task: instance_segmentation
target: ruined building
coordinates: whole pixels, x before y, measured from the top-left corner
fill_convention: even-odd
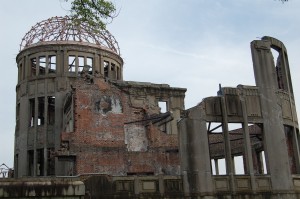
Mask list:
[[[40,22],[29,31],[22,40],[20,52],[17,56],[19,75],[17,89],[17,114],[15,156],[15,176],[71,176],[89,173],[97,173],[113,175],[156,175],[160,174],[179,175],[180,171],[178,151],[177,126],[176,122],[180,117],[180,113],[184,108],[184,97],[186,89],[173,88],[168,85],[123,81],[123,61],[120,55],[118,44],[114,38],[108,31],[95,32],[83,23],[78,27],[74,26],[68,18],[55,17],[48,20]]]
[[[18,70],[16,116],[14,180],[0,181],[0,197],[29,197],[109,198],[246,198],[260,199],[264,198],[281,199],[293,199],[300,198],[300,187],[299,130],[288,60],[287,51],[283,43],[276,39],[267,36],[252,42],[251,46],[256,86],[240,85],[236,87],[220,87],[217,96],[206,98],[194,107],[184,110],[184,98],[186,89],[169,87],[169,85],[127,81],[123,81],[123,63],[117,42],[108,31],[96,31],[84,24],[76,27],[68,18],[55,17],[36,24],[23,38],[17,58]],[[275,65],[271,49],[279,53]],[[56,176],[73,176],[68,178]]]

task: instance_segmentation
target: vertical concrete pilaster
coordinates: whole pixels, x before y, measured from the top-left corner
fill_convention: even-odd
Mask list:
[[[225,101],[225,97],[221,97],[221,102],[222,120],[222,129],[224,138],[225,150],[226,169],[227,176],[228,174],[230,178],[230,188],[233,193],[235,192],[235,186],[234,173],[234,169],[233,158],[231,152],[230,135],[229,137],[228,121],[227,110]]]
[[[287,149],[285,133],[283,127],[282,110],[277,102],[276,89],[277,91],[276,73],[273,58],[270,50],[271,42],[266,40],[262,40],[260,41],[252,41],[251,46],[252,56],[256,83],[259,88],[263,121],[263,130],[265,154],[269,173],[271,178],[272,187],[274,191],[285,190],[291,190],[293,187],[292,178],[289,163],[288,149]]]
[[[183,171],[183,175],[184,182],[186,183],[185,192],[189,189],[189,193],[195,194],[206,193],[212,193],[214,190],[213,186],[212,177],[209,148],[207,131],[206,126],[206,121],[202,117],[204,111],[201,106],[196,108],[198,109],[191,111],[193,112],[189,114],[189,118],[186,118],[182,121],[180,121],[179,129],[180,135],[180,147],[186,147],[183,149],[181,149],[181,158],[183,157],[182,161]],[[184,181],[187,180],[187,182]]]

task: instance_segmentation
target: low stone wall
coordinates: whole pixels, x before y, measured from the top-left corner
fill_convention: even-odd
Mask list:
[[[14,199],[18,198],[27,199],[37,198],[46,199],[60,199],[64,198],[73,199],[152,199],[239,199],[296,199],[300,198],[300,176],[297,175],[293,176],[294,190],[286,191],[281,191],[273,192],[269,176],[256,176],[255,181],[255,191],[251,188],[250,176],[234,176],[234,187],[231,187],[229,176],[213,176],[214,188],[214,192],[210,193],[185,193],[182,180],[180,176],[166,176],[162,175],[156,176],[114,176],[94,174],[88,174],[75,177],[32,178],[8,179],[0,179],[0,198]]]
[[[77,178],[66,178],[54,177],[52,178],[30,178],[8,179],[0,179],[0,198],[20,198],[24,199],[35,198],[43,199],[44,198],[59,199],[63,198],[74,199],[83,199],[85,194],[85,187],[84,183]]]

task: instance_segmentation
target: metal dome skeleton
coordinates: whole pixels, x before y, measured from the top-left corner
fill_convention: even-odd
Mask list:
[[[107,48],[112,51],[119,55],[120,55],[120,50],[117,42],[113,35],[107,30],[96,30],[92,27],[85,23],[75,24],[72,21],[68,16],[63,17],[53,17],[42,21],[33,26],[29,32],[24,36],[20,45],[20,51],[27,47],[31,46],[32,44],[36,44],[40,42],[61,41],[85,42],[97,45],[99,45],[104,48]]]

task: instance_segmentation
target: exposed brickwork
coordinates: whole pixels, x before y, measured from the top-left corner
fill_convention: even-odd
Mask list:
[[[152,94],[142,96],[143,102],[138,106],[133,104],[133,96],[125,89],[132,92],[132,88],[123,86],[122,89],[115,85],[102,79],[96,78],[94,84],[89,84],[82,80],[78,80],[73,86],[74,110],[74,132],[63,132],[61,136],[62,142],[68,142],[68,148],[59,150],[61,151],[65,150],[65,154],[71,154],[76,156],[75,168],[76,174],[93,173],[100,173],[114,175],[141,174],[163,174],[174,175],[179,174],[180,167],[178,151],[178,139],[177,134],[167,134],[161,131],[158,126],[153,124],[148,118],[154,114],[159,115],[159,106],[152,100],[157,98]],[[164,91],[165,97],[171,97],[172,92]],[[135,92],[140,92],[137,88]],[[142,89],[140,93],[144,92]]]

